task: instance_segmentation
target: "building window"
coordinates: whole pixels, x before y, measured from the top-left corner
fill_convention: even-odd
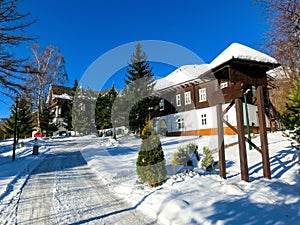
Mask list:
[[[207,119],[206,114],[202,114],[201,117],[202,125],[207,125]]]
[[[220,85],[220,89],[224,89],[222,88],[228,87],[228,83],[226,82],[222,82]]]
[[[177,94],[176,97],[176,104],[177,106],[181,106],[181,98],[180,94]]]
[[[203,89],[199,89],[199,102],[205,102],[207,100],[206,93],[206,88],[201,88]]]
[[[164,99],[161,99],[159,103],[159,107],[160,111],[163,111],[165,108],[165,104]]]
[[[182,117],[181,119],[177,119],[177,125],[178,129],[183,129],[184,127],[184,120]]]
[[[184,93],[185,99],[185,105],[191,104],[191,92],[189,91],[190,92],[186,92]]]

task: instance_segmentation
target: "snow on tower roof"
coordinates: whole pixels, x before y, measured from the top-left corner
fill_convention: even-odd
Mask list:
[[[232,59],[233,58],[237,59],[241,59],[266,63],[278,64],[277,60],[270,56],[266,54],[241,44],[237,43],[233,43],[227,48],[210,63],[211,68],[214,68]]]
[[[156,91],[160,90],[180,84],[182,84],[193,80],[197,80],[200,82],[210,81],[214,77],[212,73],[210,75],[210,70],[232,59],[239,59],[259,62],[264,63],[279,64],[277,60],[266,54],[253,49],[244,45],[237,43],[233,43],[227,48],[219,55],[209,64],[186,65],[180,67],[171,73],[167,76],[161,79],[156,80],[156,83],[154,89]],[[208,77],[204,75],[209,74]]]

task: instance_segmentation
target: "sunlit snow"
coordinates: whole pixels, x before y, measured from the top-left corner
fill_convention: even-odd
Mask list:
[[[11,162],[12,140],[0,141],[0,224],[13,224],[20,193],[25,185],[29,175],[47,155],[52,153],[59,147],[66,152],[75,150],[68,143],[72,140],[85,145],[79,149],[91,169],[97,176],[110,190],[139,211],[151,216],[162,224],[282,224],[298,224],[300,216],[300,183],[299,164],[297,163],[296,150],[291,148],[291,139],[282,136],[281,132],[268,134],[272,180],[263,179],[261,159],[260,153],[255,150],[247,150],[250,182],[241,181],[240,174],[238,148],[236,144],[237,136],[225,136],[225,144],[232,144],[226,150],[227,179],[221,179],[218,174],[218,167],[214,171],[208,172],[201,168],[200,164],[190,173],[179,173],[174,176],[171,167],[172,154],[180,147],[192,142],[198,144],[201,155],[203,146],[207,146],[214,151],[214,159],[217,160],[217,140],[216,136],[204,137],[162,137],[161,141],[163,145],[169,178],[162,186],[155,188],[137,182],[137,176],[135,170],[135,164],[141,140],[133,136],[120,136],[117,141],[107,138],[101,138],[93,136],[77,137],[68,137],[40,140],[40,154],[36,156],[32,155],[32,140],[26,139],[24,148],[17,148],[16,162]],[[259,136],[252,139],[259,146]],[[88,193],[84,193],[83,199],[88,199]],[[79,217],[74,210],[74,218]],[[78,205],[81,209],[84,206]]]

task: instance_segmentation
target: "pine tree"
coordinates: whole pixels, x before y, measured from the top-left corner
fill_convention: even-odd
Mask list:
[[[100,93],[98,98],[97,99],[95,113],[95,120],[97,128],[97,129],[101,129],[112,128],[112,123],[111,114],[112,106],[117,96],[117,93],[114,87],[110,89],[109,92],[103,95]]]
[[[150,119],[148,119],[144,128],[141,135],[142,141],[136,164],[137,175],[142,182],[147,183],[151,186],[155,187],[163,184],[167,178],[166,163],[164,156],[164,154],[160,140],[159,135],[156,134],[152,126]]]
[[[12,136],[14,132],[15,122],[16,116],[17,118],[17,137],[20,138],[30,137],[33,127],[32,122],[32,118],[31,107],[24,97],[21,97],[17,104],[14,104],[11,109],[11,115],[9,119],[5,121],[4,127],[4,131],[6,135],[12,137]]]
[[[90,89],[89,90],[85,90],[81,88],[80,88],[76,91],[76,95],[75,95],[73,100],[72,115],[72,125],[74,129],[75,132],[78,132],[83,135],[94,133],[96,133],[96,128],[94,118],[95,109],[96,101],[98,93]]]
[[[52,133],[58,130],[57,126],[53,123],[53,120],[55,116],[54,112],[51,109],[48,104],[44,104],[43,108],[42,106],[42,111],[40,113],[40,125],[41,131],[46,133],[47,134],[54,134]]]
[[[296,135],[297,141],[299,141],[300,143],[300,81],[294,81],[294,88],[290,90],[289,99],[290,101],[288,105],[287,103],[283,116],[283,123],[284,123],[286,127],[294,129],[295,128],[296,128],[297,136]]]
[[[211,150],[207,147],[205,147],[207,146],[203,147],[203,150],[204,156],[201,162],[201,166],[206,168],[207,171],[208,169],[208,171],[213,169],[213,158]]]
[[[151,117],[155,114],[155,109],[158,104],[157,99],[155,102],[151,96],[154,85],[154,75],[147,59],[146,53],[142,51],[142,47],[140,43],[137,43],[135,53],[131,57],[131,64],[129,64],[125,78],[126,87],[122,93],[125,101],[127,100],[132,106],[131,110],[129,114],[129,125],[131,130],[135,132],[141,132],[141,131],[145,125],[145,122],[148,115]]]
[[[66,127],[67,130],[73,130],[72,116],[73,112],[72,113],[73,107],[73,105],[74,97],[76,93],[76,91],[78,87],[78,82],[76,78],[74,81],[74,82],[72,90],[72,98],[69,102],[68,100],[67,107],[67,109],[64,115],[64,122],[67,124]]]

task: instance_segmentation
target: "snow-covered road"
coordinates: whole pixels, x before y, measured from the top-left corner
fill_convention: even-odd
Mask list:
[[[53,150],[32,173],[22,191],[16,212],[16,224],[111,224],[128,224],[132,225],[149,224],[158,224],[155,220],[148,217],[135,210],[137,206],[130,206],[120,200],[109,191],[109,187],[102,184],[101,182],[93,172],[87,165],[78,148],[86,145],[83,141],[79,146],[71,142],[67,145],[65,144],[60,147],[53,148]]]

